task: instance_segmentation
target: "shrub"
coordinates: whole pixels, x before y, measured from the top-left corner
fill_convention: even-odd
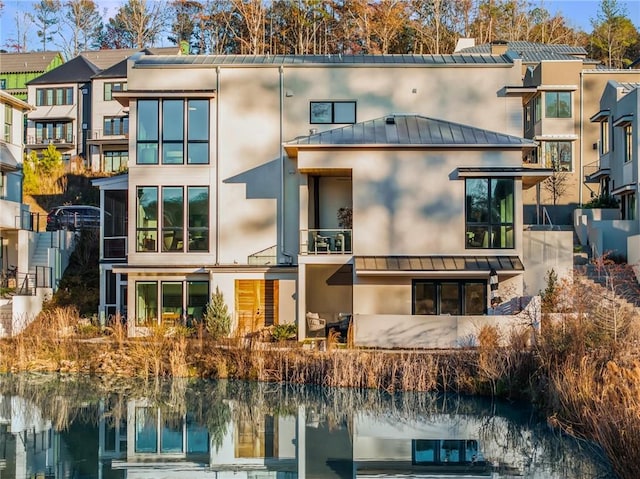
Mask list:
[[[275,341],[281,341],[293,339],[297,338],[297,325],[293,323],[288,324],[283,324],[275,325],[270,333]]]
[[[207,305],[204,314],[204,321],[206,329],[210,336],[214,339],[219,339],[229,335],[231,328],[231,318],[222,293],[217,286],[215,293],[212,295],[211,300]]]
[[[615,198],[611,196],[607,195],[601,195],[591,199],[591,200],[582,207],[588,209],[593,208],[619,208],[619,201]]]

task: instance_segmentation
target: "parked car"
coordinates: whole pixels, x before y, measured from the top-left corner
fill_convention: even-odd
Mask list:
[[[55,207],[48,212],[46,228],[47,231],[54,231],[64,229],[73,231],[76,230],[90,228],[99,228],[100,224],[100,208],[94,206],[80,205],[72,205],[68,206],[61,206]]]

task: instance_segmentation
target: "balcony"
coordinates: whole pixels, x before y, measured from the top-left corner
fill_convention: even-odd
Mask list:
[[[610,167],[608,155],[606,156],[601,156],[599,160],[596,161],[584,166],[583,169],[584,183],[599,183],[600,179],[610,175]]]
[[[127,144],[129,136],[128,132],[118,131],[114,131],[110,130],[106,131],[103,129],[86,130],[85,137],[88,143],[102,143],[107,142],[119,144],[117,143]]]
[[[73,148],[75,145],[75,138],[71,135],[64,137],[50,137],[28,136],[26,146],[33,149],[42,149],[47,148],[51,144],[55,145],[58,148]]]
[[[301,230],[300,254],[306,255],[329,254],[352,254],[352,229],[310,229],[308,230]]]

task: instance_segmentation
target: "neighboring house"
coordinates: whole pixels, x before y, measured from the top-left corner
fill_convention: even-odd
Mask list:
[[[31,229],[31,220],[29,206],[23,203],[22,185],[23,181],[23,174],[22,169],[24,145],[23,140],[25,114],[33,109],[30,105],[0,90],[0,116],[3,126],[3,133],[0,139],[0,264],[2,274],[6,275],[10,269],[18,266],[20,249],[26,246],[20,243],[28,238],[19,232]],[[25,272],[25,268],[20,271]]]
[[[577,210],[575,217],[576,229],[584,245],[589,244],[596,255],[610,253],[626,257],[629,264],[636,265],[640,264],[640,232],[638,210],[638,194],[640,162],[639,156],[640,146],[640,136],[638,132],[640,128],[640,82],[624,82],[609,80],[600,100],[599,110],[592,111],[591,121],[600,130],[599,147],[599,160],[592,177],[599,182],[599,187],[619,202],[619,208],[604,210]]]
[[[554,45],[518,41],[502,43],[502,48],[516,52],[522,57],[523,77],[520,89],[514,84],[505,94],[522,96],[524,112],[523,136],[538,141],[538,148],[532,150],[526,159],[527,163],[556,169],[557,173],[546,184],[538,186],[525,193],[523,200],[525,207],[525,221],[532,223],[551,220],[553,224],[568,225],[572,224],[572,211],[594,197],[608,192],[594,187],[589,178],[595,171],[598,160],[598,148],[599,130],[589,119],[593,111],[597,111],[600,97],[608,81],[640,81],[640,71],[627,69],[606,69],[598,61],[587,58],[584,48],[565,45]],[[488,52],[492,45],[486,44],[461,49],[459,53]]]
[[[34,52],[32,53],[0,53],[0,89],[24,101],[27,101],[27,83],[45,73],[63,64],[64,60],[62,56],[59,52]]]
[[[548,177],[552,170],[523,164],[523,158],[537,143],[522,138],[522,99],[502,93],[510,86],[521,84],[522,66],[517,54],[346,56],[134,56],[128,61],[127,91],[112,94],[129,109],[128,227],[126,264],[115,264],[102,278],[104,295],[108,289],[121,291],[121,305],[101,297],[101,313],[106,314],[108,305],[126,313],[131,335],[141,333],[149,324],[175,324],[200,316],[213,291],[220,289],[232,314],[234,333],[240,335],[274,324],[297,321],[301,338],[307,337],[307,312],[316,313],[325,325],[353,316],[360,344],[453,346],[474,335],[474,327],[486,322],[513,323],[522,296],[535,295],[544,287],[544,272],[552,267],[563,276],[571,270],[572,232],[531,231],[523,222],[522,192]],[[495,311],[489,307],[489,275],[493,268],[499,277],[503,309]],[[433,327],[448,328],[446,334],[433,334]],[[505,316],[487,317],[488,312],[499,312]],[[117,191],[125,191],[118,179]]]

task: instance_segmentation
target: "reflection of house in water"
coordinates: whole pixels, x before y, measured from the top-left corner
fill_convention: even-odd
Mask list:
[[[58,444],[59,437],[52,429],[51,421],[44,419],[39,409],[30,402],[20,397],[14,396],[0,396],[0,478],[56,477],[54,470],[54,456],[61,456]]]

